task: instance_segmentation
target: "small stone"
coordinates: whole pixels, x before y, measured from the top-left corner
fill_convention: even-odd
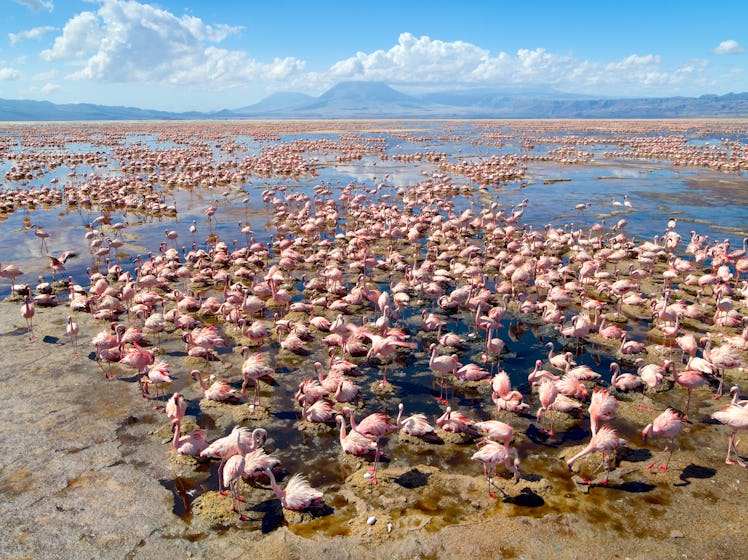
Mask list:
[[[682,531],[673,530],[670,534],[670,538],[674,539],[679,538],[684,538],[684,533],[680,532]]]
[[[372,474],[369,472],[367,472],[363,474],[363,478],[367,479],[371,479],[372,478]]]
[[[392,523],[388,523],[386,527],[386,529],[387,533],[391,533],[393,528],[393,527]]]
[[[376,523],[377,519],[375,516],[370,516],[367,520],[367,524],[370,526],[374,525]]]

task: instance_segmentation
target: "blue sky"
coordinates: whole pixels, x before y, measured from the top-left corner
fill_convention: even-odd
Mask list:
[[[349,80],[379,80],[405,92],[481,87],[564,92],[609,97],[719,94],[748,91],[748,2],[660,1],[593,2],[589,1],[434,1],[385,0],[357,2],[245,0],[236,2],[100,0],[0,0],[0,98],[48,100],[57,103],[81,102],[172,110],[214,110],[247,106],[276,91],[298,91],[316,96],[338,82]]]

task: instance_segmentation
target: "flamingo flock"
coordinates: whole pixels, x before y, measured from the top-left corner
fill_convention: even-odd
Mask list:
[[[742,249],[681,229],[673,219],[650,241],[628,235],[625,217],[608,228],[601,223],[535,227],[524,217],[534,202],[527,198],[509,208],[502,205],[500,193],[478,197],[491,185],[522,180],[537,161],[584,166],[594,155],[578,146],[555,147],[544,153],[505,154],[467,161],[452,161],[444,154],[392,156],[392,162],[426,161],[436,167],[418,182],[399,189],[387,184],[319,184],[304,190],[269,184],[268,177],[287,181],[314,180],[319,164],[309,153],[333,154],[338,163],[373,157],[388,162],[382,143],[354,136],[331,140],[281,142],[219,166],[201,146],[170,128],[162,133],[189,148],[161,150],[121,145],[116,153],[122,176],[72,176],[58,197],[54,189],[19,188],[4,194],[10,209],[31,207],[30,197],[103,212],[87,224],[85,238],[91,261],[87,288],[76,288],[72,278],[62,284],[70,309],[66,333],[78,358],[80,329],[72,314],[86,312],[105,326],[89,341],[106,383],[134,370],[142,398],[159,401],[173,432],[171,451],[205,460],[218,459],[218,491],[231,490],[233,510],[244,520],[241,480],[263,480],[287,511],[323,510],[326,500],[303,473],[295,472],[281,488],[284,448],[269,456],[263,449],[269,430],[259,424],[276,411],[287,387],[294,387],[294,410],[299,426],[321,425],[326,444],[372,464],[360,475],[372,484],[388,484],[383,459],[396,459],[395,437],[442,452],[444,445],[478,445],[469,458],[482,464],[492,499],[497,469],[502,464],[516,484],[522,479],[517,441],[525,436],[517,426],[531,423],[550,440],[559,436],[556,420],[565,419],[582,426],[590,441],[565,461],[570,471],[583,456],[599,453],[604,485],[621,446],[644,445],[649,436],[663,439],[668,456],[659,469],[667,470],[679,439],[688,436],[689,417],[721,397],[724,383],[740,382],[748,348],[746,240]],[[202,218],[168,225],[154,250],[134,257],[131,267],[119,257],[127,224],[115,220],[118,213],[170,219],[181,212],[158,187],[211,190]],[[632,137],[630,129],[620,150],[605,157],[669,159],[674,164],[733,171],[747,168],[737,155]],[[204,427],[181,434],[188,401],[203,415],[207,401],[245,410],[255,430],[239,425],[211,442]],[[666,409],[646,424],[640,442],[625,441],[616,425],[620,404],[638,396],[670,402]],[[229,218],[236,210],[228,200],[241,185],[265,178],[263,188],[251,189],[241,207],[257,206],[268,216],[268,240],[258,242],[249,223]],[[730,428],[726,463],[746,466],[737,450],[736,435],[746,428],[745,403],[736,399],[711,416]],[[424,410],[402,415],[417,406],[408,390],[416,371],[431,381],[433,422]],[[5,179],[25,182],[35,162],[23,151]],[[226,158],[242,150],[231,138],[239,125],[225,124],[221,130]],[[20,310],[32,341],[35,300],[26,293]],[[605,376],[583,361],[594,350],[610,357]],[[256,138],[304,130],[291,122],[280,131],[253,124]],[[163,351],[161,338],[184,341],[182,356]],[[532,329],[537,341],[524,351],[519,343],[521,329]],[[16,292],[19,268],[8,265],[0,270]],[[569,207],[579,219],[596,205],[586,201]],[[54,284],[68,257],[50,260]],[[480,405],[470,407],[454,395],[474,394]],[[626,194],[616,208],[637,212]],[[43,252],[52,239],[36,225]],[[536,367],[518,372],[519,357]],[[180,388],[166,399],[170,386]]]

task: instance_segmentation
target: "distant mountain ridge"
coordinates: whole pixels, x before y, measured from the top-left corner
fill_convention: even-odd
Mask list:
[[[317,97],[295,92],[277,92],[254,104],[239,108],[210,112],[173,112],[127,107],[90,104],[58,104],[42,101],[0,99],[0,121],[125,120],[248,119],[365,119],[388,118],[665,118],[748,117],[748,92],[692,97],[629,98],[605,99],[563,93],[481,89],[434,92],[412,95],[401,92],[382,82],[341,82]]]

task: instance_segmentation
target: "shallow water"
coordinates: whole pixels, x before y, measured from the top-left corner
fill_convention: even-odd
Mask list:
[[[690,230],[714,240],[729,239],[736,249],[748,233],[748,181],[743,173],[728,174],[694,167],[671,167],[666,161],[605,159],[601,153],[612,148],[604,137],[597,146],[584,146],[596,155],[589,164],[567,165],[551,162],[530,162],[523,180],[478,187],[460,175],[453,175],[454,184],[470,186],[472,195],[455,197],[455,212],[492,202],[509,211],[528,199],[522,223],[540,230],[547,224],[585,229],[604,219],[607,227],[625,217],[625,231],[637,241],[663,234],[669,217],[678,218],[677,230],[686,241]],[[266,243],[275,239],[272,208],[261,199],[263,191],[280,185],[315,200],[315,186],[329,186],[334,199],[347,184],[354,184],[358,193],[380,187],[370,198],[387,196],[390,201],[440,170],[438,163],[394,161],[391,155],[421,152],[441,152],[453,161],[474,160],[497,154],[521,152],[514,125],[495,126],[508,136],[500,142],[484,140],[485,123],[397,123],[371,133],[361,132],[361,139],[378,138],[390,158],[384,162],[376,155],[365,155],[359,160],[336,162],[334,151],[306,152],[304,157],[315,162],[315,174],[301,177],[255,176],[244,184],[186,189],[161,187],[166,201],[178,207],[177,217],[151,216],[118,210],[105,212],[111,223],[127,222],[123,245],[113,257],[126,270],[134,270],[136,256],[157,252],[166,228],[179,231],[179,245],[189,246],[193,241],[187,227],[195,220],[199,228],[195,243],[203,248],[208,230],[229,245],[248,243],[236,223],[252,225],[254,240]],[[262,383],[261,401],[270,408],[269,418],[248,423],[265,427],[271,436],[264,449],[275,452],[287,472],[305,471],[314,486],[324,489],[333,508],[342,512],[351,507],[337,495],[348,476],[358,469],[341,461],[337,429],[311,435],[298,430],[298,410],[292,397],[300,380],[314,374],[313,361],[327,362],[326,350],[316,340],[309,343],[312,353],[304,358],[280,351],[276,342],[264,346],[276,371],[273,384]],[[100,207],[74,208],[63,206],[22,210],[4,215],[0,227],[0,263],[16,262],[27,274],[20,279],[33,285],[38,273],[49,279],[48,263],[34,234],[34,225],[41,225],[52,235],[48,241],[50,254],[72,249],[79,254],[65,265],[77,284],[88,285],[86,269],[97,267],[83,238],[89,224],[104,211]],[[432,421],[445,410],[428,364],[428,347],[436,335],[419,332],[421,312],[434,304],[428,297],[398,318],[419,345],[415,351],[399,354],[388,368],[388,379],[396,389],[386,396],[372,390],[381,375],[381,365],[359,359],[362,376],[355,380],[363,387],[363,405],[356,410],[357,419],[376,410],[396,416],[398,403],[404,402],[406,415],[422,411]],[[548,354],[543,345],[551,339],[558,347],[564,342],[546,325],[509,309],[496,335],[508,343],[500,365],[530,401],[532,411],[539,405],[526,384],[536,359]],[[393,436],[382,445],[388,468],[427,465],[457,474],[478,475],[481,466],[469,460],[473,445],[403,445]],[[582,444],[590,435],[581,413],[550,445],[543,444],[532,419],[502,416],[522,433],[517,443],[521,457],[528,457],[526,471],[556,479],[558,475],[546,462],[560,447]],[[184,392],[191,403],[187,412],[216,437],[231,429],[231,418],[200,406],[200,392],[187,373],[194,363],[187,363],[181,341],[163,342],[163,358],[174,365],[176,379],[169,390]],[[203,466],[192,476],[162,482],[175,496],[175,513],[190,518],[192,500],[217,487],[217,465]],[[108,167],[75,166],[41,170],[31,181],[4,183],[5,188],[49,186],[51,180],[82,185],[86,174],[121,176],[116,163]],[[486,383],[481,387],[450,387],[450,405],[477,420],[497,417]],[[480,362],[484,334],[475,334],[471,313],[445,314],[449,328],[469,341],[458,353],[462,363]],[[233,139],[243,146],[230,154],[216,147],[227,139],[208,139],[215,161],[242,160],[278,143],[240,135]],[[589,365],[609,381],[609,364],[616,358],[609,347],[588,342],[575,350],[577,363]],[[121,138],[122,145],[141,144],[153,151],[186,147],[152,132],[137,132],[137,126],[128,128]],[[442,517],[444,524],[458,522],[463,514],[460,504],[445,506],[430,495],[406,509]],[[239,385],[241,360],[233,343],[207,368]],[[98,153],[110,157],[115,149],[92,142],[67,142],[64,149],[71,153]],[[323,530],[330,534],[345,533],[340,516],[315,520],[306,530]],[[531,495],[515,501],[516,510],[527,516],[534,507],[543,512],[554,509]],[[280,134],[280,143],[321,138],[338,140],[340,133],[311,133]],[[647,340],[648,322],[629,320],[628,328],[635,339]],[[17,145],[6,151],[0,163],[0,175],[15,165],[14,154],[26,148]],[[625,439],[637,435],[642,429],[622,419],[615,424]],[[360,325],[365,318],[375,320],[373,307],[358,308],[348,319]],[[295,272],[294,301],[306,300],[300,276],[303,266]],[[207,224],[203,210],[217,200],[216,223]],[[370,283],[380,289],[388,288],[388,276],[381,274]],[[632,208],[616,207],[610,202],[626,194]],[[694,132],[693,143],[718,142],[719,136],[703,138]],[[534,154],[558,145],[554,143],[535,142]],[[221,290],[206,289],[202,295],[221,297]],[[412,136],[406,140],[399,135],[412,126]],[[3,282],[0,297],[9,295],[9,286]],[[270,322],[276,310],[267,309],[264,318]],[[574,209],[579,203],[591,203],[583,212]],[[124,366],[118,366],[124,377],[132,376]],[[566,311],[567,319],[576,311],[573,306]],[[355,272],[347,280],[356,283]]]

